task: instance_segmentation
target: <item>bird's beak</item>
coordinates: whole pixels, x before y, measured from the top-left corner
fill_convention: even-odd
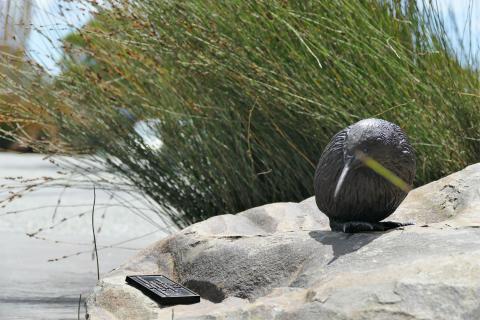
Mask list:
[[[334,199],[336,199],[341,188],[350,169],[355,158],[356,157],[352,157],[346,161],[344,167],[338,180],[336,186],[334,193]]]

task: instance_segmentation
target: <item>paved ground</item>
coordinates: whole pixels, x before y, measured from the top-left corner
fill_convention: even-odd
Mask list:
[[[13,202],[4,208],[0,208],[0,282],[2,286],[0,293],[0,319],[77,319],[78,300],[81,293],[84,297],[92,289],[96,282],[96,262],[92,258],[92,247],[91,210],[93,198],[93,190],[88,188],[50,188],[34,192]],[[142,208],[146,206],[137,200],[137,196],[117,192],[113,199],[105,192],[97,190],[95,221],[96,229],[101,228],[97,235],[97,243],[100,249],[99,253],[100,273],[103,274],[122,263],[143,247],[165,236],[165,231],[158,229],[162,222],[155,213],[149,210],[132,210],[121,204],[119,198],[125,200],[128,205]],[[43,159],[42,155],[28,154],[0,153],[0,177],[16,177],[31,178],[57,175],[58,168]],[[48,229],[36,235],[41,239],[29,237],[25,234],[34,232],[40,228]],[[3,185],[0,189],[0,198],[7,196],[7,191]],[[13,181],[0,178],[0,184],[6,183],[12,185]],[[61,198],[60,206],[55,210],[60,194]],[[52,230],[47,228],[56,225]],[[50,262],[51,258],[58,261]],[[82,303],[82,318],[84,312]],[[137,239],[123,243],[131,239]]]

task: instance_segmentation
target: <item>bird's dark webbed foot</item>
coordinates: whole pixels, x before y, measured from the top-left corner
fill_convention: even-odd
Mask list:
[[[332,231],[335,231],[347,233],[356,233],[365,232],[380,231],[384,231],[410,225],[413,225],[413,223],[403,223],[390,221],[380,222],[369,222],[357,221],[339,222],[330,220],[330,226]]]

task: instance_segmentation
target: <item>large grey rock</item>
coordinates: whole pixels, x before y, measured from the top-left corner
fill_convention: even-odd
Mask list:
[[[275,203],[251,209],[236,215],[217,216],[189,227],[147,248],[134,259],[101,280],[88,301],[89,319],[172,319],[259,319],[480,319],[480,163],[445,178],[414,190],[389,220],[402,221],[415,221],[417,225],[384,233],[343,234],[329,231],[327,218],[316,208],[313,197],[299,203]],[[127,285],[124,280],[127,274],[157,274],[164,274],[186,285],[199,293],[203,298],[200,304],[162,308],[137,290]]]

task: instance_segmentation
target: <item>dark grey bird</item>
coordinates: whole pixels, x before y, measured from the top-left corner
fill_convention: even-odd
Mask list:
[[[404,224],[395,222],[381,221],[393,213],[406,196],[409,190],[401,189],[365,164],[367,157],[376,161],[410,186],[413,182],[416,168],[414,149],[410,144],[406,135],[399,126],[384,120],[371,118],[362,120],[342,130],[335,135],[326,147],[321,156],[315,174],[314,183],[316,204],[320,210],[328,216],[332,231],[341,231],[349,233],[372,231],[383,231],[410,224]]]

